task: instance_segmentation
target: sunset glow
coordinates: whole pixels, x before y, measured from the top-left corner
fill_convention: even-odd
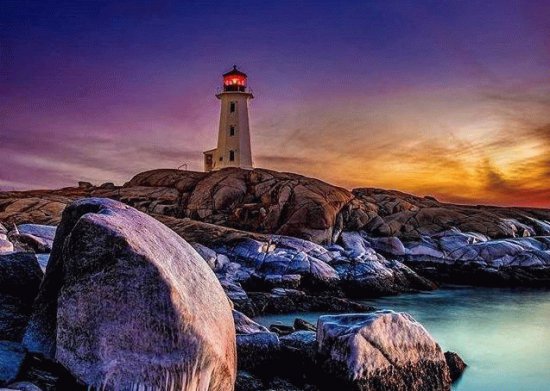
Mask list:
[[[546,1],[516,2],[436,2],[356,2],[286,3],[260,7],[253,2],[233,2],[223,5],[134,2],[109,3],[91,2],[56,7],[55,3],[7,1],[0,13],[1,30],[0,115],[0,189],[50,188],[75,185],[78,180],[123,183],[140,171],[164,167],[175,168],[186,162],[190,170],[202,170],[202,151],[215,144],[220,107],[214,93],[221,84],[220,76],[236,63],[249,74],[248,82],[256,98],[251,104],[251,124],[255,166],[310,175],[347,188],[362,187],[390,188],[454,202],[550,207],[550,4]],[[233,76],[224,83],[244,83],[244,79]]]

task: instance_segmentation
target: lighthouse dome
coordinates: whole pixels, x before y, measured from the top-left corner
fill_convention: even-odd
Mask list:
[[[237,65],[234,65],[232,70],[224,74],[223,75],[223,83],[224,91],[236,91],[245,92],[246,90],[247,79],[247,75],[243,72],[237,69]]]

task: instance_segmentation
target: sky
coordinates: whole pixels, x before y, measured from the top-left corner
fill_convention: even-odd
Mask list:
[[[190,170],[202,170],[202,151],[215,147],[220,108],[214,92],[221,86],[221,75],[236,64],[249,75],[249,83],[255,95],[250,112],[254,166],[316,177],[347,188],[378,187],[437,197],[445,202],[550,207],[550,2],[546,0],[506,1],[261,1],[46,1],[0,0],[0,186],[1,190],[69,187],[82,180],[98,184],[109,181],[122,184],[138,172],[156,168],[176,168],[185,163]]]

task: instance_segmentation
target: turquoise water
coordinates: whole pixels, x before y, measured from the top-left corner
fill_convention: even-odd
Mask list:
[[[381,308],[407,312],[424,325],[444,350],[457,351],[469,366],[460,380],[454,385],[453,390],[462,391],[550,391],[550,291],[453,287],[425,293],[411,294],[366,301],[370,305]],[[314,323],[322,313],[305,313],[300,314],[260,316],[256,320],[265,325],[281,321],[286,324],[292,324],[295,317],[301,317]]]

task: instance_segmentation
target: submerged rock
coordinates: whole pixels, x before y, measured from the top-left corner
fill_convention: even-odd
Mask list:
[[[74,202],[64,211],[45,276],[24,341],[29,350],[39,352],[56,359],[87,385],[111,390],[140,388],[161,389],[167,384],[188,390],[231,390],[236,376],[235,331],[230,304],[214,274],[191,246],[167,227],[150,217],[121,203],[105,199],[90,198]]]
[[[327,381],[340,381],[340,386],[348,387],[352,390],[405,390],[412,391],[449,390],[451,380],[444,354],[439,346],[423,327],[407,314],[388,311],[381,311],[370,314],[361,314],[322,316],[318,319],[317,338],[319,353],[324,359],[321,364],[328,375]]]

